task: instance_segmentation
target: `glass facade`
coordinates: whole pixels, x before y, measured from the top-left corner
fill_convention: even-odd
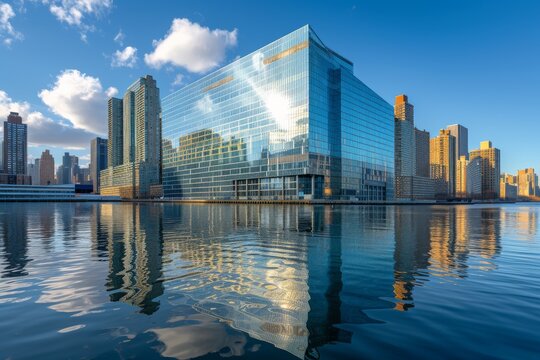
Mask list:
[[[394,194],[394,139],[393,108],[353,75],[353,64],[325,46],[309,26],[304,27],[240,59],[164,98],[162,102],[163,134],[163,188],[165,197],[193,199],[317,199],[324,198],[371,201],[393,200]]]

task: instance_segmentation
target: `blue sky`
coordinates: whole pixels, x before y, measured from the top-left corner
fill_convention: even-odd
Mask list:
[[[502,170],[511,172],[531,166],[540,171],[539,148],[537,133],[539,125],[540,43],[540,1],[426,0],[402,1],[205,1],[25,0],[0,0],[0,112],[5,113],[11,109],[21,111],[29,124],[30,157],[39,157],[43,148],[51,149],[58,164],[65,149],[80,156],[83,164],[89,157],[89,139],[106,130],[106,97],[112,94],[122,94],[128,85],[139,76],[149,73],[156,78],[163,96],[213,70],[272,41],[305,24],[310,24],[327,45],[355,63],[355,74],[391,104],[397,94],[406,93],[415,106],[417,127],[431,131],[432,135],[448,124],[461,123],[469,128],[469,149],[477,148],[480,141],[488,139],[501,150]],[[203,50],[196,44],[206,44]]]

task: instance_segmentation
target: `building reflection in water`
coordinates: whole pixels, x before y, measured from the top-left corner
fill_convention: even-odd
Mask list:
[[[343,297],[342,250],[343,228],[347,228],[347,236],[359,234],[349,229],[341,212],[322,206],[272,206],[258,205],[212,206],[189,205],[185,206],[164,206],[164,257],[168,259],[169,266],[163,272],[175,275],[164,279],[168,289],[188,297],[183,303],[188,303],[198,312],[229,324],[232,328],[248,334],[252,338],[267,342],[300,358],[317,358],[318,348],[332,342],[350,342],[352,334],[335,326],[344,323],[376,323],[363,312],[363,305],[355,296]],[[203,351],[194,339],[194,350],[187,346],[186,337],[173,335],[191,331],[182,326],[152,330],[165,345],[163,354],[181,359],[202,355]],[[388,230],[387,207],[367,207],[356,215],[361,217],[360,227],[375,229],[379,226]],[[223,330],[216,329],[216,323],[209,323],[207,336],[199,334],[209,344],[207,352],[216,352],[229,337],[218,336]],[[245,353],[243,348],[227,346],[229,355],[239,355]],[[204,332],[205,323],[198,321],[195,325],[187,324],[193,331]],[[372,299],[369,306],[375,308],[387,305],[387,301]],[[361,290],[350,288],[348,293],[358,295]],[[236,344],[246,344],[242,339]],[[180,320],[185,323],[185,316]]]
[[[3,208],[0,214],[0,232],[2,236],[3,244],[2,252],[5,259],[1,276],[3,278],[26,276],[28,273],[25,268],[29,261],[31,261],[28,255],[28,223],[27,208],[26,204],[14,204],[9,209]]]
[[[162,275],[162,206],[158,205],[123,204],[101,204],[98,214],[100,226],[96,229],[96,243],[94,247],[99,254],[103,254],[106,245],[109,258],[109,276],[107,280],[107,289],[110,293],[110,301],[120,301],[140,307],[142,313],[151,314],[159,309],[159,302],[153,300],[163,294],[163,284],[159,280]]]
[[[446,278],[466,278],[471,254],[483,259],[479,268],[483,270],[493,270],[493,265],[489,260],[499,254],[501,250],[500,240],[501,216],[501,211],[500,207],[488,208],[478,208],[463,206],[416,207],[398,206],[395,210],[395,238],[394,295],[396,299],[395,309],[405,311],[414,306],[413,299],[413,290],[415,286],[421,286],[431,275]]]
[[[517,232],[517,238],[523,240],[529,241],[534,239],[534,237],[537,233],[538,223],[538,208],[532,208],[525,207],[523,208],[511,206],[513,207],[505,207],[502,212],[501,221],[504,228],[511,229],[515,229]]]

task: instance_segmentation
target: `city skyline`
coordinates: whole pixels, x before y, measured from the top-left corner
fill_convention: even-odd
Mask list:
[[[398,3],[368,4],[349,2],[311,6],[299,2],[289,6],[278,26],[266,26],[272,15],[282,11],[281,7],[265,5],[265,17],[244,15],[257,14],[251,4],[230,3],[234,15],[223,19],[220,3],[192,4],[159,4],[147,9],[141,4],[124,4],[95,0],[90,10],[81,10],[82,18],[74,18],[53,9],[62,9],[62,3],[45,6],[35,3],[1,2],[6,21],[0,33],[3,68],[10,68],[5,73],[5,81],[0,88],[0,111],[20,111],[29,127],[29,163],[48,147],[58,160],[66,150],[78,156],[85,167],[90,157],[90,139],[107,134],[107,99],[139,77],[150,73],[162,86],[162,97],[230,62],[305,24],[324,34],[324,41],[357,65],[355,73],[392,105],[394,96],[407,93],[416,107],[417,128],[429,130],[433,134],[450,124],[459,123],[469,128],[471,144],[490,139],[502,150],[501,170],[516,173],[519,168],[540,168],[534,149],[534,131],[522,131],[528,127],[534,129],[533,97],[528,93],[536,81],[533,65],[539,54],[531,53],[526,41],[536,36],[529,17],[535,6],[523,4],[507,9],[501,6],[502,2],[488,8],[483,2],[468,4],[466,14],[459,13],[460,2],[452,2],[447,15],[424,16],[435,4],[420,3],[408,8]],[[178,50],[178,33],[189,34],[212,40],[209,53],[201,54],[188,43],[185,57],[169,56],[168,47]],[[521,18],[511,32],[494,40],[492,35],[506,30],[501,24],[517,17]],[[157,25],[139,34],[137,27],[143,16]],[[413,45],[419,50],[402,52],[399,57],[389,56],[395,51]],[[36,45],[49,39],[46,53]],[[459,31],[448,24],[456,20],[462,25]],[[402,17],[415,24],[404,29]],[[503,71],[508,64],[522,66]],[[40,55],[39,66],[34,66],[33,60]],[[508,119],[519,126],[509,128]],[[432,29],[432,35],[425,37],[425,30]],[[493,101],[504,94],[505,101]],[[89,101],[81,101],[87,94]]]

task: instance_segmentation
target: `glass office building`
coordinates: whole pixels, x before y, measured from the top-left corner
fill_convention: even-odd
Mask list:
[[[354,76],[352,63],[325,46],[308,25],[210,74],[162,99],[163,152],[163,190],[166,198],[205,199],[335,199],[371,201],[394,200],[394,130],[393,107]]]

